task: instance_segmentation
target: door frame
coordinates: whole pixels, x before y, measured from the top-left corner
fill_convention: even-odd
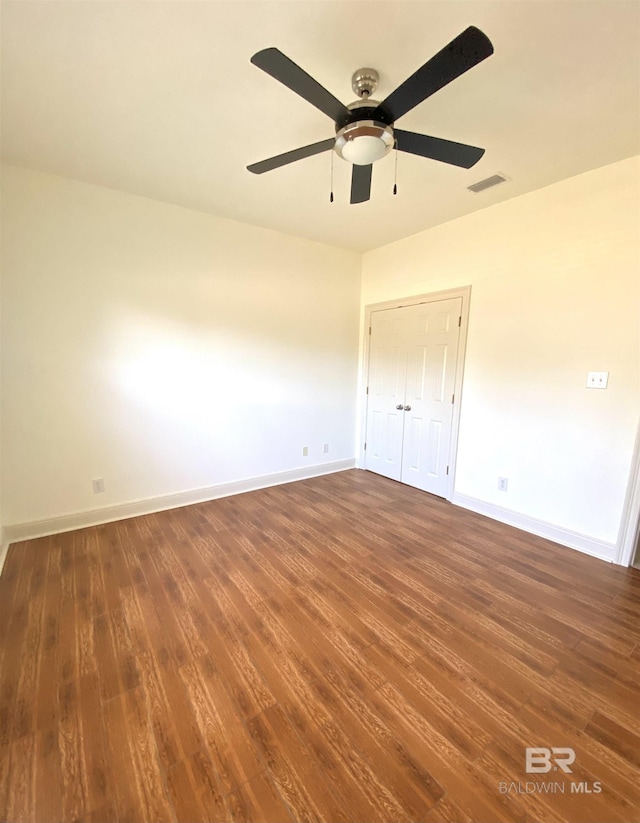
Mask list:
[[[471,285],[440,291],[416,295],[365,305],[364,310],[364,321],[362,345],[361,373],[362,377],[359,392],[360,407],[358,461],[358,467],[365,469],[365,452],[369,373],[370,365],[370,338],[371,316],[373,312],[440,301],[455,298],[462,298],[461,322],[457,353],[452,424],[448,459],[449,471],[446,498],[450,503],[454,492],[460,417],[468,326]]]
[[[624,502],[616,548],[615,563],[627,567],[639,561],[640,557],[638,547],[640,543],[640,423],[639,423],[633,452],[627,489]]]

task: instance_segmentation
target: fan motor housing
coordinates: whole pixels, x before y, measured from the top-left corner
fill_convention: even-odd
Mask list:
[[[336,129],[336,133],[345,127],[353,123],[364,120],[373,120],[372,116],[375,111],[375,120],[389,126],[393,126],[393,120],[387,112],[380,105],[377,101],[369,100],[359,100],[348,106],[348,113],[343,117],[336,121],[335,125]]]

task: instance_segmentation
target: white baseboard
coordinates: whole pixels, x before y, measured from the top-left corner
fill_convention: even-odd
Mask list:
[[[355,468],[355,459],[347,459],[251,478],[163,496],[156,497],[40,520],[14,524],[5,526],[4,533],[7,546],[11,543],[74,530],[138,516],[208,501],[224,497]],[[0,554],[2,560],[5,554]]]
[[[356,459],[347,459],[197,489],[51,518],[8,525],[0,530],[0,574],[6,557],[10,543],[74,530],[198,503],[296,481],[356,468]],[[616,562],[616,545],[595,539],[513,511],[455,492],[450,502],[456,505],[606,561]]]
[[[470,510],[560,544],[609,562],[614,562],[616,558],[616,544],[598,540],[576,532],[491,504],[463,494],[454,493],[451,502],[463,508]]]

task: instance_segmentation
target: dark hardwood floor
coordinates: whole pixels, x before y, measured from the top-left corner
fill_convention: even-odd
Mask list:
[[[0,582],[0,819],[4,821],[91,821],[95,823],[195,821],[329,821],[337,823],[493,823],[497,821],[599,823],[640,821],[640,571],[618,568],[455,507],[433,497],[366,472],[351,471],[11,546]],[[526,747],[571,748],[576,752],[568,774],[552,759],[547,773],[526,773]]]

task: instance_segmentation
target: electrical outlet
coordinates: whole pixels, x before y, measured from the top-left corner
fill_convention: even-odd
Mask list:
[[[499,477],[498,480],[498,490],[506,492],[508,489],[508,478],[503,477]]]
[[[309,449],[308,446],[303,446],[302,449],[302,455],[303,457],[307,457],[309,453]]]
[[[329,443],[323,443],[322,446],[322,452],[325,454],[329,453]]]
[[[92,480],[93,494],[105,493],[105,484],[103,478],[96,478]]]

